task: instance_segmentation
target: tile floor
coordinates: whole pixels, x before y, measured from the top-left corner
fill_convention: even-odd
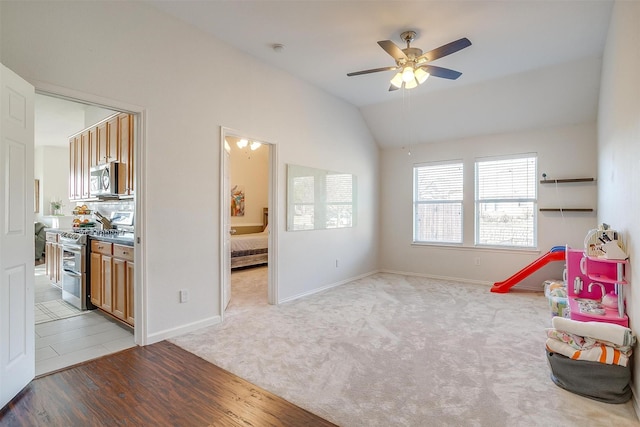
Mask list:
[[[103,314],[98,310],[91,310],[80,315],[63,319],[46,322],[35,325],[35,340],[36,376],[50,372],[88,360],[123,350],[135,346],[132,329],[114,320]],[[36,265],[35,278],[35,303],[42,303],[61,299],[61,290],[50,284],[44,273],[44,268]]]

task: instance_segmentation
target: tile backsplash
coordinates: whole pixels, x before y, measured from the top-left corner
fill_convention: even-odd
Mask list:
[[[129,200],[118,200],[102,202],[80,202],[76,203],[77,206],[86,205],[94,212],[97,211],[101,213],[104,217],[110,218],[112,213],[117,211],[120,212],[131,212],[135,211],[135,203],[133,199]],[[94,218],[99,225],[97,218]],[[135,225],[135,216],[134,218],[134,227]]]

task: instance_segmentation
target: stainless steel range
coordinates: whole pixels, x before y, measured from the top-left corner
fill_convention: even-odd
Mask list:
[[[80,309],[85,310],[89,308],[94,308],[88,296],[88,286],[86,266],[87,266],[87,235],[73,232],[62,232],[59,236],[59,242],[62,246],[62,298],[66,301]]]
[[[109,229],[103,230],[92,228],[78,228],[71,232],[63,232],[59,234],[59,242],[62,246],[63,255],[62,264],[62,299],[82,310],[97,308],[90,302],[90,284],[88,266],[89,253],[88,236],[97,236],[113,238],[120,238],[133,241],[134,234],[132,230],[124,229]]]

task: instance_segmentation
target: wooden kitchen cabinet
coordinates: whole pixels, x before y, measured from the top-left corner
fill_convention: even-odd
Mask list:
[[[76,172],[76,176],[79,177],[80,184],[79,193],[81,199],[88,199],[90,195],[90,153],[92,132],[88,130],[81,134],[79,153],[77,153],[80,157],[80,162],[76,163],[77,168]]]
[[[124,181],[120,184],[119,182],[119,191],[121,194],[134,195],[134,176],[133,127],[134,117],[129,114],[123,113],[118,116],[118,127],[119,131],[118,146],[118,159],[120,166],[123,170],[120,176]]]
[[[93,251],[90,255],[90,274],[91,298],[90,296],[91,303],[97,307],[102,307],[102,279],[103,275],[102,270],[102,255],[99,253],[93,253]]]
[[[133,265],[128,265],[133,263],[133,247],[122,245],[114,244],[113,251],[113,315],[125,321],[133,320]]]
[[[77,174],[77,163],[80,161],[78,153],[78,149],[81,143],[81,139],[80,135],[77,135],[69,138],[69,199],[75,200],[80,198],[79,185],[80,187],[80,178]]]
[[[133,326],[134,322],[134,300],[133,296],[134,288],[134,247],[93,240],[91,244],[91,300],[94,305],[113,316]]]
[[[105,163],[113,161],[119,161],[118,155],[119,153],[119,122],[120,114],[112,117],[106,122],[107,130],[107,144],[104,148],[105,158],[100,162]]]
[[[69,199],[74,200],[83,200],[90,199],[90,172],[92,167],[114,161],[119,162],[119,179],[117,193],[121,195],[133,195],[135,182],[134,159],[134,116],[127,113],[119,113],[109,117],[101,122],[84,130],[69,138],[69,158],[70,162],[69,177]]]
[[[112,271],[112,256],[102,255],[101,258],[101,265],[102,275],[100,283],[102,294],[102,303],[101,308],[105,311],[111,314],[113,313],[113,295],[112,284],[113,280]]]
[[[122,259],[114,258],[113,263],[112,306],[112,314],[116,317],[122,320],[125,320],[126,304],[126,261]]]
[[[98,127],[92,127],[89,131],[90,138],[89,149],[89,160],[88,164],[89,170],[89,174],[91,168],[99,164],[98,158],[99,154],[98,149],[98,140],[99,136]]]
[[[132,326],[134,325],[135,310],[134,299],[134,285],[135,281],[134,268],[135,265],[134,262],[127,261],[126,266],[126,297],[127,295],[126,304],[126,312],[125,321]]]
[[[98,165],[106,162],[107,154],[108,137],[107,126],[107,122],[100,122],[96,127],[97,138],[96,149],[96,165]]]
[[[111,257],[113,245],[107,242],[91,240],[91,262],[90,266],[91,282],[91,300],[94,305],[111,314],[112,310],[112,257]]]

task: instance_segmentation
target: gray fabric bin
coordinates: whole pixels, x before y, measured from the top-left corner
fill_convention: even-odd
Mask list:
[[[551,378],[554,383],[563,389],[588,398],[607,403],[625,403],[631,398],[632,392],[629,384],[631,379],[631,369],[629,365],[626,367],[589,361],[573,360],[563,355],[547,351],[547,357],[551,370]]]

